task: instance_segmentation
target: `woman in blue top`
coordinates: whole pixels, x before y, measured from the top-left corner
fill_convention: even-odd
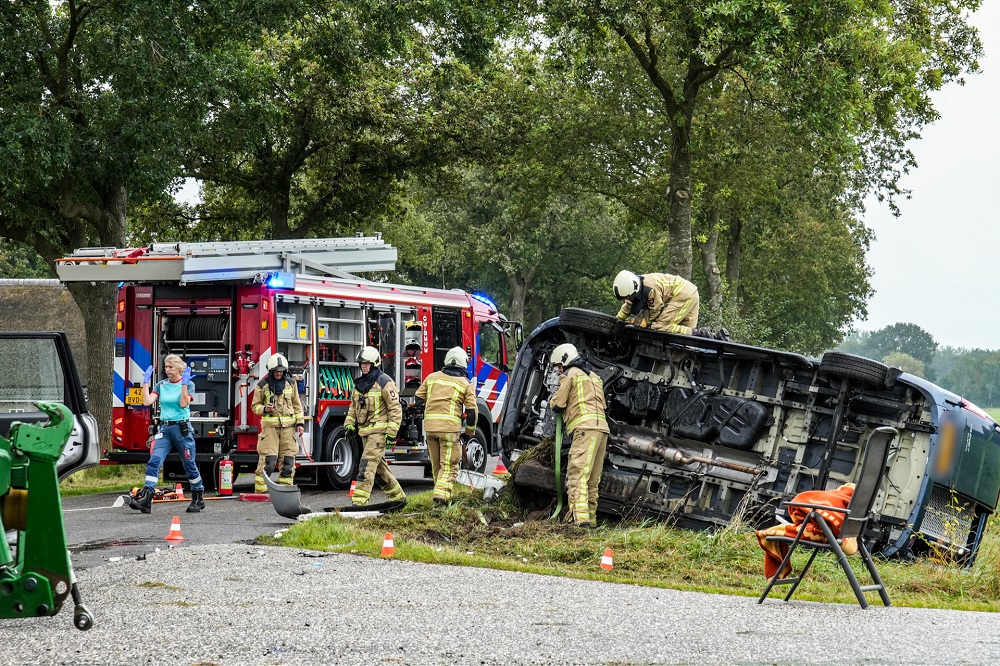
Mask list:
[[[196,452],[194,436],[189,422],[191,395],[195,389],[190,369],[178,355],[170,354],[164,358],[164,368],[167,379],[159,382],[150,390],[149,385],[153,372],[152,365],[145,371],[142,386],[143,405],[150,406],[158,400],[160,404],[159,429],[154,437],[150,459],[147,465],[144,485],[130,502],[130,507],[145,513],[150,513],[156,486],[165,457],[172,449],[178,451],[189,480],[193,499],[185,511],[192,513],[204,510],[204,486],[195,460]]]

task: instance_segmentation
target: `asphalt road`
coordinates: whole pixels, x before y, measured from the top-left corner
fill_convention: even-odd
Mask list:
[[[227,500],[211,502],[207,512],[194,516],[180,512],[185,541],[178,548],[163,547],[173,511],[158,504],[151,515],[105,507],[114,496],[66,499],[70,536],[84,600],[95,615],[95,627],[87,633],[73,629],[71,605],[54,618],[0,621],[6,650],[0,650],[0,664],[112,664],[165,663],[176,665],[309,664],[982,664],[1000,664],[1000,614],[825,604],[770,600],[760,607],[753,598],[711,595],[501,571],[424,564],[235,543],[289,524],[266,505]],[[327,498],[346,504],[344,493],[309,497],[315,508]],[[404,484],[410,493],[430,485],[413,478]],[[136,543],[104,544],[109,538]]]
[[[117,492],[64,498],[63,502],[68,541],[75,570],[79,571],[121,558],[133,558],[168,548],[170,543],[164,539],[169,533],[173,516],[179,516],[184,546],[249,542],[260,536],[288,526],[294,522],[278,516],[269,502],[240,501],[239,496],[244,493],[253,493],[253,476],[239,475],[232,497],[224,499],[212,499],[216,493],[206,493],[206,511],[194,514],[185,513],[188,502],[154,502],[151,514],[145,514],[128,508],[127,502],[114,506],[121,496]],[[314,510],[350,505],[345,491],[329,492],[302,490],[303,503]],[[424,479],[421,467],[394,466],[393,471],[407,493],[419,493],[433,487],[430,479]],[[377,488],[373,493],[372,502],[385,501],[384,495]]]

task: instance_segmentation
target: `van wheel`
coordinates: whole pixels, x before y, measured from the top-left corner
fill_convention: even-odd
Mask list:
[[[487,448],[487,440],[484,432],[481,428],[477,428],[474,435],[466,445],[466,455],[463,461],[462,467],[478,473],[485,473],[488,459]]]
[[[319,477],[324,486],[337,490],[346,489],[356,475],[361,456],[356,444],[346,436],[346,432],[342,426],[338,426],[329,433],[324,442],[321,461],[340,463],[338,467],[330,466],[324,466],[320,468]]]
[[[878,361],[842,352],[827,352],[822,358],[820,365],[820,372],[831,376],[852,379],[881,389],[887,385],[887,373],[889,369],[887,365]]]
[[[565,308],[559,313],[559,327],[571,330],[594,333],[606,336],[612,336],[617,317],[600,312],[579,308]]]

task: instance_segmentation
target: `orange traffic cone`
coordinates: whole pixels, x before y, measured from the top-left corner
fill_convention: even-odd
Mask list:
[[[353,497],[357,483],[357,481],[356,480],[352,480],[350,488],[348,493],[347,496],[349,498]]]
[[[181,500],[185,499],[183,492],[182,483],[178,482],[175,489],[175,499]]]
[[[605,552],[601,559],[601,568],[610,571],[613,567],[613,554],[611,548],[606,548]]]
[[[179,516],[174,516],[172,522],[168,535],[164,540],[179,541],[185,540],[181,532]]]
[[[509,473],[504,463],[502,458],[498,458],[497,464],[493,473],[494,476],[497,476]]]
[[[394,543],[393,538],[391,532],[386,532],[385,535],[381,552],[381,557],[386,558],[394,556]]]

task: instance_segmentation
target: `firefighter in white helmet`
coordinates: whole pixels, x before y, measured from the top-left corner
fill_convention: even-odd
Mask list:
[[[272,473],[280,457],[281,463],[278,484],[293,485],[295,459],[298,449],[296,434],[301,436],[304,432],[304,416],[296,382],[288,376],[288,361],[282,354],[272,354],[266,364],[267,374],[257,383],[251,410],[261,416],[261,429],[257,443],[258,463],[255,474],[255,491],[259,493],[268,492],[263,475]]]
[[[561,374],[558,389],[549,403],[553,410],[562,415],[566,436],[572,435],[567,474],[569,505],[568,520],[580,526],[590,527],[596,524],[596,513],[598,498],[598,489],[603,468],[609,431],[605,415],[606,405],[602,379],[592,371],[589,363],[580,355],[574,345],[567,343],[555,347],[549,360]]]
[[[415,393],[417,407],[423,407],[424,415],[423,425],[434,481],[433,502],[446,504],[451,498],[453,488],[465,450],[465,438],[472,437],[476,432],[477,410],[475,385],[468,379],[468,356],[461,347],[454,347],[446,353],[443,370],[430,374]]]
[[[380,367],[381,360],[378,350],[367,345],[357,357],[362,375],[354,380],[354,389],[344,427],[349,432],[356,432],[362,437],[364,448],[358,469],[352,503],[357,506],[368,504],[376,476],[389,501],[406,501],[405,493],[385,462],[385,448],[396,444],[396,436],[402,421],[402,408],[395,383]]]
[[[679,276],[663,273],[652,273],[641,275],[622,270],[614,279],[613,288],[615,297],[623,302],[617,316],[621,320],[631,320],[634,324],[660,331],[690,335],[697,326],[700,302],[698,289],[694,284]]]

